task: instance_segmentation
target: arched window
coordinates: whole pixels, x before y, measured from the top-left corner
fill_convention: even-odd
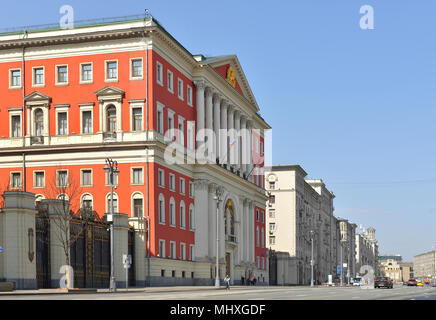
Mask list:
[[[61,200],[68,201],[69,199],[68,195],[67,195],[63,193],[61,195],[60,193],[57,197],[58,200]]]
[[[133,211],[132,209],[133,215],[133,217],[142,217],[144,216],[143,207],[143,196],[141,193],[137,192],[132,195],[132,205]]]
[[[107,131],[110,132],[115,132],[117,128],[116,127],[117,116],[116,113],[116,108],[114,105],[110,105],[107,109],[107,113],[106,111],[107,117]]]
[[[194,207],[192,204],[190,204],[189,209],[189,224],[190,230],[194,230],[195,226]]]
[[[83,194],[81,198],[81,208],[83,209],[92,210],[93,208],[93,200],[92,195],[88,194]]]
[[[186,228],[186,221],[185,208],[185,204],[183,200],[180,203],[180,227],[182,228]]]
[[[118,204],[118,197],[116,193],[113,193],[113,211],[114,213],[118,213],[119,211]],[[111,193],[108,193],[108,194],[106,198],[106,212],[110,213],[111,211]]]
[[[36,204],[42,200],[46,198],[42,195],[40,194],[39,194],[35,196],[35,204]]]
[[[235,235],[234,221],[234,210],[233,203],[231,199],[229,199],[226,203],[224,215],[225,230],[225,234]],[[227,224],[229,224],[229,227],[227,227]]]
[[[175,207],[175,201],[173,197],[171,197],[170,200],[169,205],[170,223],[171,226],[175,226],[176,224]]]
[[[44,132],[44,115],[42,109],[38,108],[39,109],[35,110],[34,116],[34,120],[35,136],[42,136]]]
[[[165,224],[165,199],[163,195],[164,194],[159,194],[158,203],[158,213],[159,223]]]

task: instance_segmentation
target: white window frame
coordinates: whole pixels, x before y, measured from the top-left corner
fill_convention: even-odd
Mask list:
[[[175,129],[175,112],[169,108],[167,108],[167,114],[168,112],[167,119],[167,130],[168,138],[172,138],[170,139],[173,140],[175,135],[174,136],[175,131],[171,129]],[[172,126],[170,126],[170,119],[172,123]]]
[[[62,134],[62,136],[69,135],[69,106],[61,106],[59,107],[55,106],[55,123],[56,135],[60,135],[59,132],[59,121],[58,117],[59,113],[66,113],[66,124],[67,122],[66,134]]]
[[[109,60],[105,60],[104,62],[105,70],[105,77],[104,75],[105,81],[103,82],[107,83],[111,83],[118,82],[119,76],[119,64],[118,59],[113,59]],[[112,62],[116,62],[116,78],[108,78],[108,64]]]
[[[93,169],[91,168],[81,168],[80,171],[80,186],[83,187],[92,187],[93,185]],[[89,184],[84,184],[83,177],[83,171],[91,171],[91,183]]]
[[[69,68],[67,64],[62,64],[60,65],[55,65],[55,86],[68,86],[69,84]],[[58,69],[61,67],[66,67],[67,71],[66,72],[66,82],[60,82],[59,80],[59,76]]]
[[[194,137],[195,139],[195,132],[194,134],[195,128],[195,122],[193,121],[187,121],[187,148],[191,150],[194,150],[195,144]]]
[[[113,198],[114,202],[116,199],[116,206],[114,206],[114,213],[119,213],[120,207],[120,199],[117,193],[113,192]],[[105,199],[106,199],[105,203],[106,207],[106,212],[110,212],[110,204],[111,194],[110,192],[106,195]]]
[[[144,185],[144,167],[140,167],[136,166],[135,167],[131,167],[130,173],[131,175],[131,185]],[[134,169],[141,169],[141,181],[143,182],[138,183],[134,183]]]
[[[157,101],[156,110],[156,131],[159,133],[163,135],[165,134],[164,121],[164,111],[163,111],[165,106],[162,103],[158,102]],[[161,116],[160,121],[158,115],[158,114],[160,111]]]
[[[93,134],[93,127],[94,121],[93,114],[94,116],[93,107],[93,103],[91,104],[86,104],[80,105],[80,133],[83,134]],[[83,130],[83,112],[86,112],[89,111],[91,112],[91,132],[87,133],[84,133]]]
[[[180,244],[180,260],[186,260],[186,244],[182,242]]]
[[[158,217],[159,224],[164,225],[166,224],[165,213],[165,197],[161,192],[158,197],[157,209]],[[159,202],[162,201],[163,206],[162,207],[162,213],[160,210]]]
[[[170,241],[170,258],[172,259],[176,259],[177,257],[177,251],[176,242],[174,241]]]
[[[156,81],[159,85],[163,86],[163,65],[158,60],[156,63]],[[158,65],[160,68],[160,73],[159,70]],[[160,81],[159,79],[160,77]]]
[[[66,187],[68,186],[69,176],[69,170],[67,169],[58,169],[60,170],[56,170],[56,187]],[[66,171],[66,185],[60,185],[59,182],[59,172],[63,172]]]
[[[168,69],[167,72],[167,88],[169,92],[174,93],[174,75],[172,71]],[[171,75],[171,81],[169,81],[169,75]]]
[[[109,172],[105,172],[105,186],[110,186],[110,174]],[[114,175],[114,187],[118,187],[118,175]]]
[[[139,80],[143,80],[144,78],[144,67],[143,58],[141,57],[137,57],[133,58],[130,58],[129,62],[130,76],[130,80],[132,81]],[[133,61],[136,61],[139,60],[141,61],[141,75],[139,76],[133,76]]]
[[[22,111],[20,110],[16,110],[12,111],[9,111],[9,137],[14,138],[21,138],[23,133],[23,129],[22,124],[23,126],[22,119]],[[15,116],[19,116],[20,120],[20,128],[19,135],[16,137],[13,136],[13,123],[12,118]]]
[[[21,89],[22,87],[22,72],[21,68],[12,68],[14,69],[9,69],[9,89]],[[12,73],[15,71],[19,71],[20,73],[20,84],[14,86],[12,83]]]
[[[144,217],[144,197],[142,193],[137,191],[135,193],[134,191],[131,197],[131,216],[134,217],[135,217],[135,200],[141,199],[142,201],[142,211],[140,217]]]
[[[10,174],[10,186],[11,190],[17,190],[22,188],[23,186],[22,176],[22,172],[18,171],[11,171]],[[13,181],[14,181],[12,177],[15,174],[19,174],[20,178],[20,182],[19,186],[13,186]]]
[[[176,227],[177,223],[176,218],[176,203],[174,198],[172,197],[171,196],[169,203],[169,225],[172,227]],[[170,209],[173,208],[173,210]]]
[[[178,98],[183,101],[184,99],[184,83],[182,79],[178,78],[177,80],[177,84]]]
[[[184,124],[185,118],[179,115],[177,115],[178,122],[177,127],[178,132],[177,137],[177,142],[184,146],[185,144],[185,126]],[[181,125],[181,129],[180,127]]]
[[[45,181],[46,173],[45,175],[45,170],[37,170],[33,171],[33,188],[36,189],[44,189],[46,186]],[[37,186],[36,183],[36,174],[38,173],[42,173],[43,175],[43,185],[41,186]]]
[[[194,231],[195,229],[195,208],[193,204],[190,204],[189,207],[189,213],[188,211],[189,219],[189,229],[190,231]],[[192,216],[191,213],[191,209],[192,211]]]
[[[179,190],[180,194],[185,195],[186,193],[186,180],[184,178],[180,177],[179,180]]]
[[[165,240],[163,239],[159,239],[159,256],[160,258],[164,258],[166,257],[165,252]],[[164,250],[161,250],[162,249]]]
[[[164,188],[165,188],[165,171],[162,169],[158,168],[158,186]]]
[[[38,88],[45,87],[45,79],[46,81],[45,72],[45,67],[43,66],[34,66],[36,67],[32,67],[32,87],[34,88]],[[42,69],[43,71],[43,82],[39,84],[36,83],[35,80],[36,79],[35,74],[36,69]]]
[[[179,216],[180,228],[182,229],[186,229],[186,206],[183,200],[180,201],[179,210]],[[182,207],[183,209],[183,218],[182,215]],[[183,225],[182,223],[183,221]]]
[[[93,76],[93,70],[94,72],[93,63],[91,62],[82,62],[84,63],[80,63],[79,68],[79,76],[80,78],[79,83],[82,84],[92,84],[93,82],[94,77]],[[91,65],[91,79],[89,80],[84,80],[83,77],[83,66],[86,65]]]
[[[194,198],[194,183],[191,181],[189,181],[189,196],[190,198]]]
[[[175,174],[171,173],[169,173],[169,184],[168,186],[170,191],[174,192],[176,191],[175,182]]]
[[[190,244],[192,245],[189,245],[189,261],[193,261],[195,260],[194,251],[195,248],[194,245]]]
[[[192,107],[193,105],[193,90],[192,86],[188,85],[187,86],[187,95],[186,93],[187,99],[187,104]]]
[[[144,102],[131,102],[130,105],[130,131],[135,132],[139,132],[144,131]],[[134,130],[134,121],[133,114],[134,116],[133,109],[141,109],[141,117],[142,121],[141,122],[141,130]]]

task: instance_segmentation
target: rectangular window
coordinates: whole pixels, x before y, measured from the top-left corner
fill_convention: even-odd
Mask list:
[[[190,245],[189,259],[190,261],[194,261],[194,246],[192,245]],[[193,274],[192,277],[193,279]]]
[[[68,174],[67,170],[61,170],[57,171],[57,186],[60,187],[64,187],[68,185]]]
[[[159,240],[159,255],[161,258],[165,258],[165,240]],[[164,270],[162,270],[163,272],[163,277],[164,275]]]
[[[181,228],[185,229],[186,225],[185,206],[184,208],[184,206],[180,206],[180,228]]]
[[[185,180],[184,178],[180,178],[180,193],[184,195],[185,193]]]
[[[65,112],[59,112],[57,113],[58,119],[58,135],[66,135],[68,134],[67,117],[67,113]]]
[[[269,217],[271,218],[275,218],[275,210],[274,209],[270,209],[269,212]]]
[[[93,132],[92,127],[92,111],[82,111],[82,133],[85,134],[89,134]]]
[[[12,172],[11,175],[11,188],[14,189],[20,189],[22,185],[21,182],[21,173],[19,172]]]
[[[11,133],[12,137],[20,137],[21,135],[21,116],[19,115],[13,115],[11,118],[11,124],[12,128]]]
[[[143,169],[141,168],[133,168],[132,171],[132,184],[143,184]]]
[[[161,63],[157,62],[156,67],[156,79],[158,84],[163,85],[163,67]]]
[[[106,186],[110,186],[111,181],[110,181],[111,179],[110,172],[106,172],[106,176],[105,174],[106,180]],[[113,182],[112,180],[114,186],[118,186],[118,175],[114,174],[112,176],[113,180]]]
[[[180,246],[180,256],[181,260],[186,260],[186,245],[183,243],[181,243]]]
[[[190,230],[194,230],[194,213],[193,208],[190,208],[189,211],[189,226]]]
[[[193,106],[192,95],[192,87],[188,85],[187,88],[187,102],[189,106]]]
[[[93,80],[92,75],[92,65],[91,63],[81,64],[81,81],[84,82],[90,82]]]
[[[21,87],[21,70],[11,70],[10,73],[10,87]]]
[[[178,79],[178,98],[182,100],[184,99],[183,90],[183,81],[180,79]]]
[[[44,69],[43,67],[33,68],[33,80],[34,85],[43,85],[44,83]]]
[[[134,199],[134,204],[133,202],[134,208],[134,216],[137,217],[143,217],[143,199],[139,198],[140,199]]]
[[[172,241],[170,243],[170,258],[172,259],[176,259],[176,243]]]
[[[188,121],[187,124],[187,145],[188,149],[193,150],[194,148],[194,128],[195,124],[194,121]]]
[[[142,59],[135,59],[131,60],[131,72],[132,78],[142,78]]]
[[[164,171],[162,169],[158,169],[158,185],[162,187],[165,187],[165,178]]]
[[[193,198],[194,196],[194,186],[193,182],[190,181],[189,184],[189,197]]]
[[[269,226],[269,230],[270,232],[274,232],[275,230],[275,223],[270,223]]]
[[[173,83],[173,74],[172,72],[168,70],[167,73],[167,87],[169,91],[173,93],[174,92]]]
[[[263,224],[265,220],[265,216],[263,210],[262,212],[260,212],[261,217],[261,221]]]
[[[270,182],[269,184],[270,190],[275,190],[275,182]]]
[[[81,185],[84,186],[92,186],[92,170],[88,169],[83,169],[85,170],[81,170]]]
[[[57,69],[57,83],[64,84],[68,82],[68,70],[67,66],[58,66]]]
[[[42,171],[42,172],[35,171],[34,174],[34,187],[37,188],[44,188],[45,186],[45,172]]]
[[[171,191],[175,191],[175,178],[174,174],[171,174],[170,172],[169,177],[169,188]]]
[[[159,223],[165,224],[165,219],[164,204],[164,200],[161,198],[159,198],[158,203],[158,207]]]
[[[142,108],[133,108],[132,111],[132,126],[133,126],[132,130],[135,131],[142,131]]]
[[[170,220],[170,224],[171,226],[175,226],[176,225],[175,216],[175,206],[174,201],[173,203],[170,199],[169,208]]]
[[[271,245],[275,245],[275,236],[270,236],[269,239],[269,244]]]
[[[115,80],[118,78],[117,69],[117,61],[110,61],[106,62],[106,79],[111,80]]]
[[[256,221],[259,222],[259,211],[260,210],[256,209]]]

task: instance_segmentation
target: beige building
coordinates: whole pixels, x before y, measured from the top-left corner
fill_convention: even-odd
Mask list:
[[[371,266],[374,270],[374,273],[377,274],[378,264],[378,245],[377,241],[375,237],[375,228],[368,228],[366,231],[361,224],[358,235],[357,233],[355,237],[355,244],[356,252],[355,250],[356,262],[356,275],[357,273],[361,274],[366,272],[360,271],[361,267],[367,265]]]
[[[344,275],[343,279],[344,283],[349,283],[350,278],[354,277],[356,272],[355,267],[355,236],[356,238],[355,230],[357,226],[356,224],[350,222],[346,219],[338,218],[338,227],[340,234],[338,250],[339,261],[338,265],[343,265]]]
[[[402,279],[403,282],[407,282],[409,279],[413,279],[414,277],[414,273],[413,262],[400,262],[401,275]]]
[[[436,264],[436,250],[432,251],[414,256],[413,266],[414,270],[414,276],[418,279],[432,278],[436,277],[436,272],[435,268]]]
[[[286,253],[290,256],[286,263],[286,270],[296,270],[285,275],[278,273],[277,284],[309,284],[311,276],[312,240],[313,246],[314,280],[320,282],[326,282],[329,274],[336,275],[338,239],[336,219],[333,215],[333,204],[334,194],[328,190],[321,179],[305,179],[307,173],[298,165],[284,165],[282,166],[273,166],[271,171],[265,173],[265,188],[270,195],[267,205],[267,225],[269,232],[267,239],[267,247],[276,252]],[[281,259],[288,256],[284,254]]]
[[[388,277],[393,280],[394,283],[399,283],[403,281],[402,278],[403,278],[402,273],[400,262],[396,260],[392,259],[386,259],[388,260],[384,260],[380,261],[380,265],[382,269],[384,276]]]

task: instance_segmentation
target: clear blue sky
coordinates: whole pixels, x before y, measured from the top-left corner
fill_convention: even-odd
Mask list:
[[[227,1],[167,1],[163,0],[137,1],[132,0],[114,1],[22,1],[3,0],[0,15],[0,27],[8,27],[59,22],[59,8],[66,3],[74,7],[76,20],[142,13],[145,8],[177,39],[192,53],[202,53],[206,55],[237,54],[261,109],[262,115],[273,128],[273,164],[301,164],[311,178],[321,178],[336,195],[335,214],[367,227],[375,226],[381,253],[401,253],[405,260],[411,260],[414,255],[432,249],[436,244],[436,125],[436,3],[432,0],[377,1],[357,0]],[[361,5],[373,5],[375,12],[375,30],[361,30],[359,26]]]

